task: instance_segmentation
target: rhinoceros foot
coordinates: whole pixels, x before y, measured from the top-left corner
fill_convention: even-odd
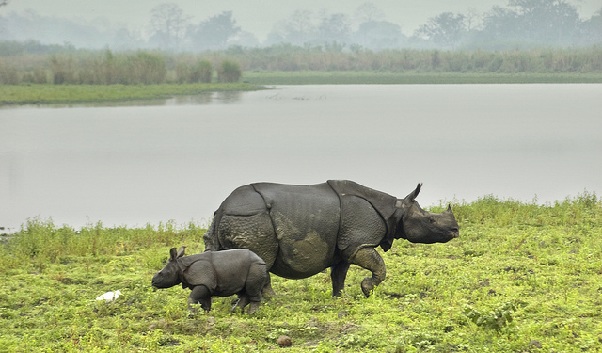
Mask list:
[[[362,291],[366,298],[370,296],[375,285],[374,284],[374,280],[373,282],[372,278],[367,277],[366,279],[365,277],[361,283],[361,287]]]

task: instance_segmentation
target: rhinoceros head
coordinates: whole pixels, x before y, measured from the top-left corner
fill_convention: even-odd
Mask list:
[[[403,227],[403,233],[399,236],[413,243],[424,243],[428,244],[435,243],[443,243],[459,236],[459,227],[451,209],[451,205],[449,205],[447,210],[440,214],[431,213],[423,210],[415,199],[420,192],[421,184],[418,184],[417,188],[402,200],[398,200],[397,207],[403,210],[403,215],[402,219]]]
[[[181,273],[182,272],[178,263],[177,264],[177,259],[184,255],[184,246],[178,250],[174,248],[170,249],[170,257],[165,267],[154,275],[152,279],[152,286],[156,288],[168,288],[178,284],[182,282]]]

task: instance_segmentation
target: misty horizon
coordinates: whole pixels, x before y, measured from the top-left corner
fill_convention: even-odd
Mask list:
[[[505,6],[512,1],[466,1],[437,7],[425,4],[410,5],[413,1],[398,2],[384,1],[352,1],[353,5],[341,10],[320,2],[310,1],[299,7],[293,2],[283,1],[294,4],[259,14],[238,1],[207,2],[206,9],[200,9],[190,1],[167,2],[153,1],[134,7],[140,11],[114,11],[116,7],[128,9],[133,4],[119,4],[111,0],[91,5],[61,6],[62,1],[55,1],[52,7],[38,0],[8,1],[7,5],[0,7],[0,40],[37,41],[43,44],[69,44],[78,48],[97,49],[107,48],[115,50],[160,48],[164,50],[189,51],[225,49],[230,46],[263,47],[283,43],[299,45],[321,45],[333,43],[363,47],[368,49],[415,48],[475,49],[491,46],[491,42],[505,42],[503,46],[522,46],[515,43],[560,46],[589,45],[599,44],[602,37],[602,6],[596,7],[595,1],[561,1],[557,7],[575,24],[563,25],[574,27],[559,28],[555,36],[543,33],[540,37],[528,38],[534,30],[527,28],[512,37],[507,32],[517,24],[507,23],[499,31],[508,38],[491,38],[491,33],[481,33],[500,24],[490,25],[491,18],[503,18],[509,10],[522,15],[523,8]],[[161,31],[157,25],[157,12],[160,16],[170,16],[178,22],[177,32]],[[560,19],[542,18],[527,18],[530,26],[537,28],[535,21],[545,21],[560,26]],[[216,28],[221,28],[222,33],[216,33]]]

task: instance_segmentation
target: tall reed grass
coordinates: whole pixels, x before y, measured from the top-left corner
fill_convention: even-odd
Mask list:
[[[128,85],[143,85],[173,83],[211,83],[216,76],[223,82],[238,82],[241,76],[240,64],[232,59],[220,59],[224,62],[212,61],[212,56],[177,54],[169,55],[161,52],[143,51],[115,53],[110,50],[103,51],[70,51],[48,54],[39,54],[35,55],[25,54],[10,56],[0,56],[0,84],[12,85],[25,84],[32,84],[109,85],[119,84]]]
[[[567,49],[544,49],[497,51],[452,51],[405,49],[380,51],[376,52],[355,47],[347,50],[308,46],[302,47],[284,44],[264,48],[251,48],[233,47],[228,50],[198,54],[170,54],[156,51],[114,52],[110,50],[96,51],[75,50],[69,46],[62,52],[54,49],[48,54],[21,52],[13,50],[9,53],[0,55],[0,84],[14,85],[19,84],[89,84],[98,85],[121,84],[129,85],[148,84],[209,82],[215,79],[221,82],[235,82],[240,80],[243,71],[267,71],[367,72],[498,73],[512,74],[521,73],[602,73],[602,47]]]

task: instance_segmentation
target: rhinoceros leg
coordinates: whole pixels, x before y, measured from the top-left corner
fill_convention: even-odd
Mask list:
[[[351,261],[351,263],[359,266],[371,271],[372,273],[372,277],[366,277],[361,283],[361,288],[365,296],[369,297],[373,288],[384,280],[386,276],[386,267],[382,258],[374,248],[360,248]]]
[[[333,297],[340,297],[342,291],[344,287],[344,282],[350,265],[347,261],[342,261],[336,264],[331,267],[331,277],[333,289]]]
[[[191,294],[189,295],[188,302],[189,310],[194,311],[191,305],[200,303],[203,310],[207,312],[211,311],[212,299],[210,290],[206,286],[202,285],[198,285],[193,288]]]
[[[272,297],[276,295],[276,294],[271,285],[271,277],[269,273],[268,274],[267,279],[262,290],[262,297]]]

